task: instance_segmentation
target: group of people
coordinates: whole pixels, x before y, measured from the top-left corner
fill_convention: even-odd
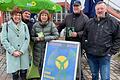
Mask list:
[[[14,7],[14,8],[11,12],[11,20],[6,23],[2,24],[1,41],[3,45],[6,50],[6,55],[7,69],[7,73],[12,73],[12,76],[13,80],[26,80],[27,71],[29,67],[30,63],[29,58],[29,46],[30,40],[32,41],[34,46],[33,49],[33,61],[34,65],[39,67],[39,69],[38,69],[40,73],[39,72],[40,76],[41,76],[43,60],[44,56],[46,42],[51,41],[49,40],[57,39],[59,36],[58,30],[57,29],[52,21],[50,21],[49,12],[46,10],[41,10],[39,13],[38,22],[37,22],[33,25],[31,21],[30,22],[30,18],[31,12],[28,10],[22,10],[18,7]]]
[[[119,51],[120,45],[120,23],[114,18],[110,16],[107,12],[107,5],[102,1],[98,2],[95,7],[96,15],[94,18],[89,19],[82,11],[82,6],[80,1],[74,1],[73,6],[73,13],[70,13],[58,27],[56,27],[54,23],[51,21],[49,13],[47,10],[42,10],[39,12],[38,21],[34,24],[30,21],[30,17],[31,13],[29,10],[21,10],[20,8],[16,7],[12,10],[11,15],[11,20],[6,23],[3,24],[2,29],[2,36],[1,41],[3,45],[6,50],[7,71],[7,73],[12,73],[13,79],[13,80],[17,80],[21,77],[21,80],[26,80],[26,77],[27,71],[29,67],[29,51],[28,49],[30,41],[34,42],[33,43],[33,64],[38,67],[39,73],[41,78],[42,69],[45,51],[46,42],[53,40],[55,40],[59,38],[59,33],[63,30],[61,29],[65,29],[65,40],[68,41],[74,41],[81,42],[81,54],[83,49],[85,50],[88,60],[88,64],[89,64],[92,76],[92,80],[99,80],[99,73],[100,71],[101,80],[110,80],[110,60],[112,55],[117,53]],[[83,74],[81,70],[82,75],[81,76],[81,80],[85,80]],[[79,74],[77,74],[78,76],[75,80],[79,80]],[[78,73],[80,73],[79,71],[78,69]]]

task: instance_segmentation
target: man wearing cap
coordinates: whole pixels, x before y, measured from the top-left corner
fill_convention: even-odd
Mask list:
[[[65,28],[66,32],[65,30],[65,40],[70,41],[74,41],[81,42],[81,38],[83,33],[84,27],[85,26],[87,21],[89,20],[87,16],[82,12],[82,6],[80,1],[74,1],[73,8],[73,13],[71,13],[68,15],[66,17],[62,23],[58,26],[58,30],[60,34],[61,30]],[[83,80],[82,78],[81,80]]]

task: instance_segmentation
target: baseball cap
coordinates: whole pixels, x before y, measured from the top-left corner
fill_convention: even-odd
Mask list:
[[[81,3],[80,1],[74,1],[73,6],[78,5],[78,6],[82,4]]]

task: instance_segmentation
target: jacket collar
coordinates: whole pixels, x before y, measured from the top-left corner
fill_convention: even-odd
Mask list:
[[[73,15],[76,17],[78,17],[82,15],[83,13],[81,10],[80,13],[74,13],[73,11]]]
[[[17,34],[19,34],[19,29],[20,31],[22,20],[18,25],[18,26],[14,23],[12,19],[7,23],[11,25],[9,26],[10,28],[11,29]]]
[[[100,18],[100,20],[98,21],[98,19],[96,15],[94,18],[94,20],[97,22],[103,21],[101,20],[106,20],[111,16],[107,13],[106,12],[105,17]]]
[[[48,20],[46,23],[41,23],[43,22],[39,21],[39,25],[43,27],[47,26],[49,22]]]

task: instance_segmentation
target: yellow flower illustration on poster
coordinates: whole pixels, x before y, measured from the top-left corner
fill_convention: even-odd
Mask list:
[[[61,70],[66,69],[68,66],[68,59],[64,56],[61,56],[57,57],[57,58],[55,62],[56,66],[59,70]]]

